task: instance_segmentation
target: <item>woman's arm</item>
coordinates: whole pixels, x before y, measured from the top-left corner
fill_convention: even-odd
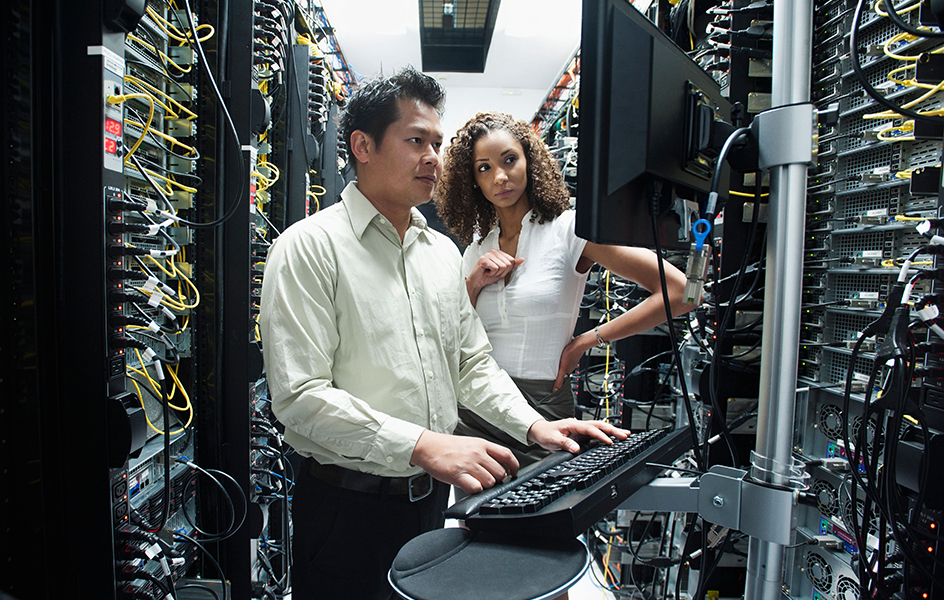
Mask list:
[[[557,390],[562,386],[566,376],[573,371],[582,355],[591,348],[598,345],[597,333],[605,342],[613,342],[648,330],[665,322],[666,318],[657,258],[654,252],[644,248],[603,245],[588,242],[578,264],[578,269],[589,268],[594,263],[598,263],[613,273],[637,284],[651,292],[649,297],[619,317],[575,337],[564,349],[561,356],[557,378],[553,389]],[[697,305],[684,303],[683,299],[686,277],[681,271],[664,260],[666,284],[673,316],[678,316],[693,310]]]

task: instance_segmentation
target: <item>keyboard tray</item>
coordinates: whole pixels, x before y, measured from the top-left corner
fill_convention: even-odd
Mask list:
[[[574,455],[567,452],[556,452],[519,472],[518,477],[460,501],[445,511],[446,518],[462,519],[471,530],[524,533],[540,537],[576,537],[602,519],[633,493],[653,480],[663,469],[646,463],[671,464],[693,445],[690,428],[670,428],[633,433],[627,440],[617,440],[611,445],[599,444]]]

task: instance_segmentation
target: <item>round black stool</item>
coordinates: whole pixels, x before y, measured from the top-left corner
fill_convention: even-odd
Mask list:
[[[589,549],[579,539],[524,539],[520,536],[471,531],[457,527],[432,531],[418,536],[403,546],[397,555],[388,574],[388,578],[394,590],[405,600],[539,600],[555,598],[576,583],[590,565]]]

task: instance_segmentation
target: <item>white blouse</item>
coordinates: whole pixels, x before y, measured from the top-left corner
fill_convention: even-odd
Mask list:
[[[572,338],[588,274],[576,272],[576,266],[588,241],[577,237],[574,231],[575,212],[569,209],[552,221],[541,224],[530,221],[534,213],[530,211],[524,216],[517,246],[517,257],[524,258],[524,262],[512,272],[510,282],[506,285],[503,279],[482,289],[476,301],[476,310],[484,325],[493,349],[492,356],[507,373],[520,379],[555,380],[562,350]],[[499,229],[496,225],[479,245],[477,237],[466,249],[463,258],[463,276],[468,277],[479,258],[491,249],[499,249]]]

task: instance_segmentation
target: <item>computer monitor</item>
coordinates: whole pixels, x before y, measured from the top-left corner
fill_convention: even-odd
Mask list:
[[[710,147],[712,121],[729,118],[729,104],[721,94],[720,86],[660,30],[626,0],[583,0],[583,15],[580,74],[578,162],[576,208],[576,234],[597,243],[655,247],[651,221],[650,192],[652,181],[662,182],[657,219],[662,248],[689,248],[691,223],[698,219],[698,200],[709,192],[716,151]],[[719,189],[727,189],[725,180]]]

